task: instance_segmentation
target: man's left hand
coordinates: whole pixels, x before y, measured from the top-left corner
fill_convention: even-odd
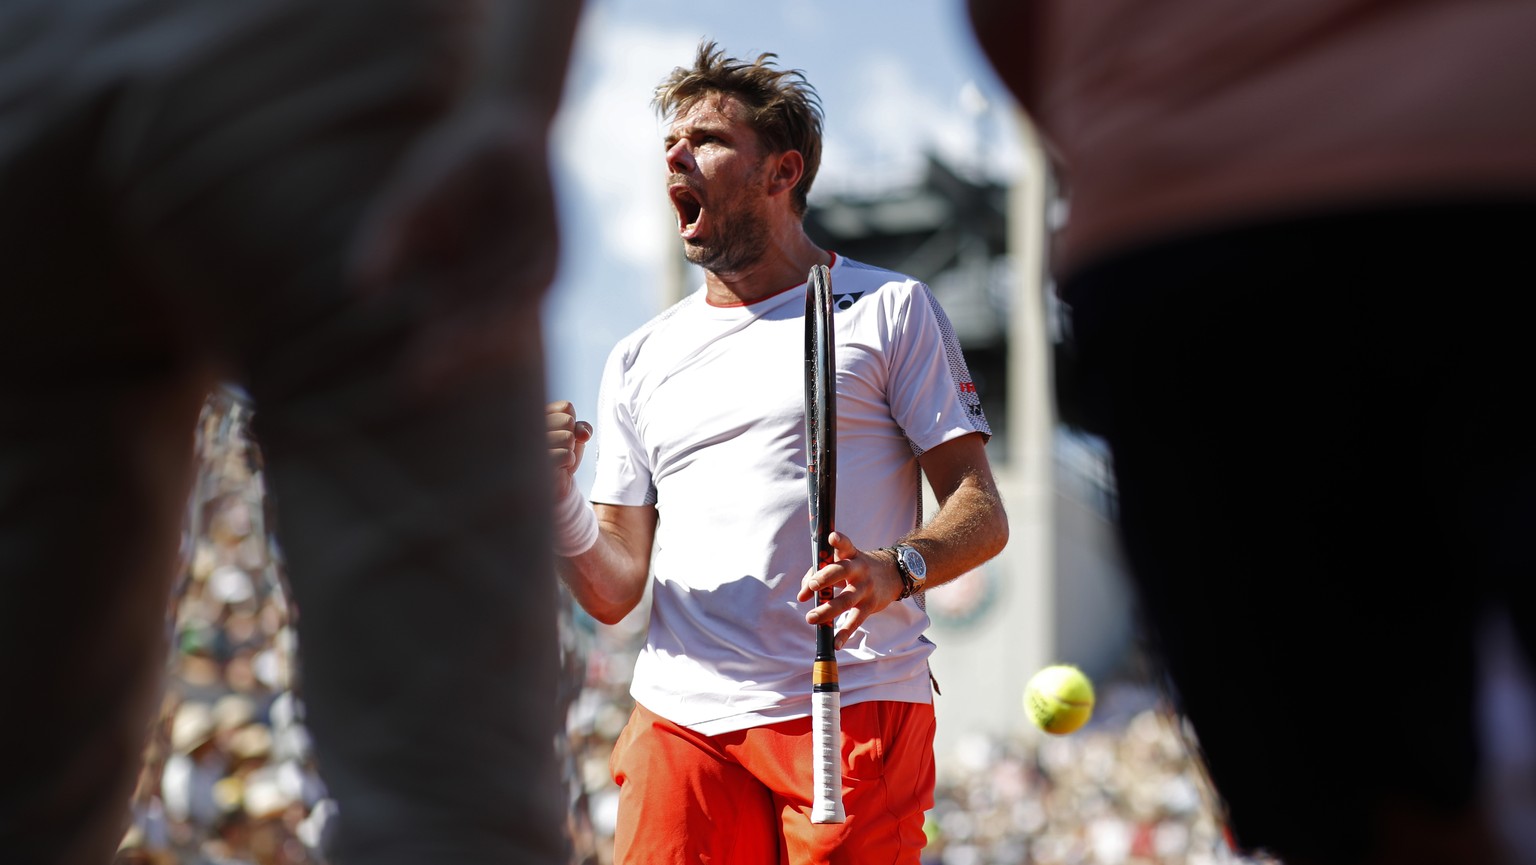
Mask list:
[[[872,615],[900,599],[904,584],[892,554],[884,550],[861,551],[841,532],[833,532],[828,538],[834,552],[834,562],[824,568],[810,572],[803,580],[797,599],[803,603],[815,598],[822,589],[830,588],[834,590],[831,600],[818,605],[806,615],[807,622],[814,625],[827,624],[836,627],[835,646],[840,650],[852,634]]]

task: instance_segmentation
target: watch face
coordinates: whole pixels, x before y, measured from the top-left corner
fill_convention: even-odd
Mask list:
[[[916,549],[909,546],[901,546],[899,551],[903,564],[914,581],[921,582],[926,579],[926,563],[922,556]]]

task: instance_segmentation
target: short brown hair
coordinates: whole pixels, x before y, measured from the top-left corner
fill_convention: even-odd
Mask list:
[[[808,194],[819,168],[822,144],[822,111],[818,95],[801,71],[774,69],[775,54],[763,53],[750,63],[727,56],[712,40],[701,41],[693,68],[677,67],[656,88],[653,104],[663,119],[680,115],[711,94],[721,94],[736,97],[748,111],[748,121],[770,152],[800,151],[804,162],[804,173],[792,192],[792,206],[799,215],[805,215]]]

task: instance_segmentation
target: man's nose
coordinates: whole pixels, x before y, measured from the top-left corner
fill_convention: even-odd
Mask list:
[[[666,152],[667,167],[674,172],[683,173],[691,172],[696,165],[686,139],[674,143]]]

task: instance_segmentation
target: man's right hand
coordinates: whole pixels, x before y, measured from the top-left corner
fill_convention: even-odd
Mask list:
[[[581,495],[573,479],[593,430],[589,422],[577,420],[574,404],[559,400],[546,405],[547,437],[555,492],[554,545],[560,576],[579,605],[602,624],[616,624],[638,606],[649,582],[650,554],[654,541],[657,513],[654,505],[589,504]]]
[[[592,438],[593,428],[589,422],[576,420],[575,406],[569,401],[550,402],[546,408],[547,432],[550,460],[554,475],[554,491],[557,501],[568,494],[574,482],[574,474],[580,464],[586,444]]]

